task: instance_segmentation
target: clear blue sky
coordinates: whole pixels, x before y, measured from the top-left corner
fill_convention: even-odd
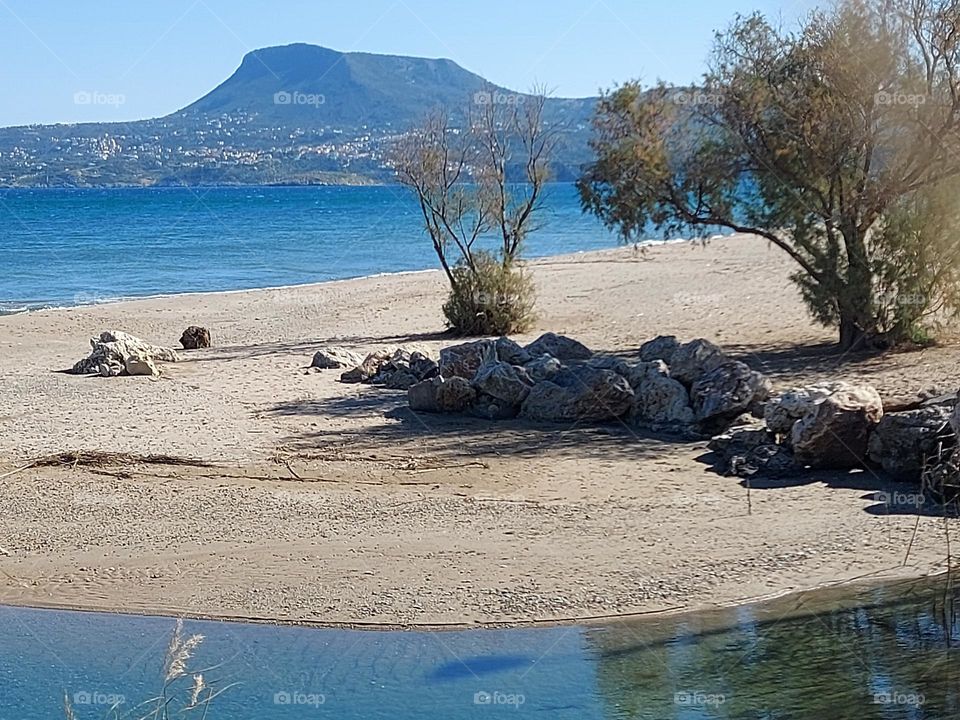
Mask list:
[[[701,75],[714,30],[725,26],[735,14],[758,10],[791,24],[815,5],[814,0],[385,0],[99,0],[0,0],[0,126],[34,123],[123,120],[165,115],[200,97],[231,74],[247,51],[264,46],[306,42],[344,50],[448,58],[500,85],[521,90],[543,83],[562,96],[584,96],[631,78],[691,83]],[[97,93],[98,102],[76,103],[76,93]]]

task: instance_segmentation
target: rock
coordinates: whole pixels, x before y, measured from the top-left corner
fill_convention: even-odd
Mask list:
[[[522,404],[534,383],[524,369],[501,361],[494,361],[483,365],[477,372],[472,382],[477,391],[512,406],[518,406]]]
[[[676,351],[681,346],[676,337],[671,335],[662,335],[644,343],[640,348],[639,357],[641,361],[646,362],[661,360],[669,366]]]
[[[480,340],[447,347],[440,350],[439,371],[444,378],[459,377],[472,380],[478,369],[483,363],[484,353],[489,351],[492,344],[490,340]]]
[[[462,412],[470,408],[476,398],[476,392],[467,380],[459,377],[454,377],[446,380],[438,375],[413,385],[408,390],[408,401],[412,410],[436,413],[440,412],[445,413]]]
[[[742,454],[734,453],[726,455],[724,459],[725,467],[717,469],[725,474],[747,478],[758,476],[774,478],[785,477],[799,473],[802,469],[788,449],[774,443],[764,443],[749,449]]]
[[[723,351],[713,343],[701,338],[689,342],[679,346],[674,353],[669,364],[671,377],[691,387],[700,377],[716,368],[729,360]]]
[[[544,354],[524,364],[524,368],[534,383],[550,379],[564,367],[559,360],[548,354]]]
[[[444,382],[442,378],[433,378],[433,379],[422,381],[408,388],[408,402],[411,410],[435,413],[440,412],[439,401],[438,403],[437,393],[439,386]]]
[[[569,337],[549,332],[542,335],[536,340],[526,346],[526,350],[531,356],[536,357],[546,353],[556,358],[562,362],[585,360],[589,359],[594,354],[585,345]]]
[[[160,376],[160,371],[150,356],[130,355],[125,360],[124,368],[127,374],[133,376]]]
[[[189,326],[183,332],[179,341],[184,349],[198,349],[211,347],[211,336],[208,329],[200,326]]]
[[[782,393],[766,402],[763,415],[768,429],[779,435],[785,436],[788,441],[794,424],[817,402],[827,397],[832,393],[843,388],[852,387],[846,382],[832,382],[813,386],[794,388]]]
[[[949,417],[949,423],[955,435],[960,439],[960,392],[958,392],[958,399]]]
[[[765,426],[757,424],[731,428],[725,433],[712,437],[707,446],[712,451],[722,453],[732,452],[742,454],[761,445],[776,443],[776,438]]]
[[[389,389],[397,389],[404,390],[408,389],[422,380],[410,371],[402,370],[398,370],[387,374],[382,382],[383,386]]]
[[[708,446],[718,457],[713,467],[721,474],[747,478],[755,476],[780,477],[798,472],[801,468],[796,463],[790,451],[776,444],[776,436],[763,425],[755,423],[732,428],[725,433],[714,437],[709,441]]]
[[[679,427],[692,425],[695,419],[686,388],[678,381],[668,376],[667,366],[662,360],[641,363],[632,367],[629,380],[635,395],[630,416],[630,421],[639,426],[646,427],[675,426]]]
[[[516,342],[506,337],[500,337],[494,341],[498,359],[512,365],[522,366],[534,359],[534,355],[529,352]]]
[[[708,429],[726,426],[739,415],[748,410],[754,403],[764,401],[769,397],[771,385],[768,379],[760,373],[752,370],[744,363],[730,360],[703,374],[693,385],[690,392],[691,404],[696,420]]]
[[[586,363],[586,365],[593,368],[613,371],[622,376],[627,377],[631,370],[632,364],[625,360],[619,357],[611,355],[593,355]]]
[[[360,355],[354,352],[338,346],[327,346],[316,351],[310,367],[322,369],[336,369],[357,367],[362,363],[363,359]]]
[[[433,359],[418,351],[410,353],[409,364],[410,371],[420,380],[428,379],[439,375],[439,368],[437,363]]]
[[[521,366],[532,360],[533,356],[516,342],[506,337],[501,337],[495,340],[479,340],[443,348],[440,352],[439,371],[442,376],[446,378],[457,376],[472,380],[477,371],[484,362],[485,353],[496,352],[495,358],[513,365]]]
[[[530,419],[554,422],[592,421],[605,421],[617,418],[628,412],[633,405],[634,393],[625,378],[611,371],[582,366],[561,369],[552,379],[539,382],[533,386],[521,408],[521,414]]]
[[[883,416],[882,403],[879,395],[874,388],[864,385],[841,388],[813,404],[792,427],[791,442],[794,454],[798,463],[821,468],[849,468],[861,466],[866,458],[869,434]]]
[[[441,412],[462,412],[468,409],[476,400],[477,394],[470,382],[463,378],[453,377],[445,381],[439,377],[435,377],[432,381],[440,381],[436,389],[436,402]]]
[[[366,357],[358,366],[340,375],[340,382],[347,383],[358,383],[371,381],[380,371],[383,366],[395,356],[387,351],[381,350],[368,354]]]
[[[922,471],[928,461],[939,456],[940,445],[948,447],[956,442],[949,423],[951,408],[940,405],[932,405],[923,408],[902,412],[885,414],[871,433],[868,445],[868,457],[896,479],[906,481],[919,482]]]
[[[76,374],[98,374],[107,377],[129,374],[127,370],[127,359],[136,358],[132,366],[140,370],[140,362],[151,362],[155,368],[158,361],[177,362],[180,358],[176,351],[171,348],[152,345],[135,336],[119,331],[105,331],[98,337],[90,340],[92,350],[89,356],[75,363],[70,372]]]

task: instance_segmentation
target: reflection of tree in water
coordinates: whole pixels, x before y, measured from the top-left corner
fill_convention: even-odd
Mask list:
[[[599,690],[610,718],[670,720],[893,720],[941,720],[960,717],[960,664],[957,657],[960,628],[954,609],[956,595],[945,596],[942,579],[937,585],[913,586],[909,591],[875,590],[861,597],[862,606],[786,618],[766,610],[734,609],[705,618],[691,617],[646,623],[623,623],[587,635],[597,654]],[[910,704],[919,694],[925,699],[922,705]],[[887,695],[894,703],[877,703]]]

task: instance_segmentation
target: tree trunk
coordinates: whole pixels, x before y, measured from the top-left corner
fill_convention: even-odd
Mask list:
[[[839,344],[841,349],[845,351],[853,351],[865,349],[867,345],[867,340],[870,333],[868,329],[864,327],[861,319],[857,317],[857,313],[842,310],[840,315],[839,338]]]
[[[866,349],[871,338],[877,334],[876,320],[873,311],[873,277],[868,260],[863,236],[859,233],[855,224],[852,223],[842,231],[847,258],[847,264],[845,281],[838,298],[840,346],[843,351],[853,351]]]

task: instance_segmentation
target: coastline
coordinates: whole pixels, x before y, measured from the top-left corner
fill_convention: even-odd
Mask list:
[[[8,498],[0,512],[0,604],[73,607],[334,625],[467,626],[599,616],[726,604],[841,581],[898,567],[912,545],[905,573],[924,575],[946,567],[943,517],[885,511],[873,494],[896,486],[873,474],[812,472],[797,482],[753,484],[750,504],[742,481],[709,473],[701,460],[705,446],[617,427],[569,427],[404,413],[405,393],[338,383],[338,371],[306,372],[314,350],[329,343],[361,352],[398,345],[431,353],[457,341],[445,335],[440,307],[446,291],[441,273],[417,271],[287,288],[171,296],[0,317],[0,491]],[[522,342],[549,330],[574,336],[595,350],[634,358],[640,344],[658,334],[708,338],[769,375],[778,388],[830,378],[872,383],[887,397],[910,395],[953,378],[958,348],[950,344],[915,353],[849,358],[831,352],[832,332],[813,326],[788,278],[790,261],[758,238],[741,238],[654,246],[641,255],[626,247],[531,262],[541,317]],[[191,323],[210,327],[215,347],[188,352],[159,379],[77,377],[59,372],[87,353],[89,337],[107,329],[123,329],[154,343],[172,345]],[[23,467],[36,458],[66,451],[125,452],[124,462]],[[149,453],[210,462],[214,467],[147,463]]]

